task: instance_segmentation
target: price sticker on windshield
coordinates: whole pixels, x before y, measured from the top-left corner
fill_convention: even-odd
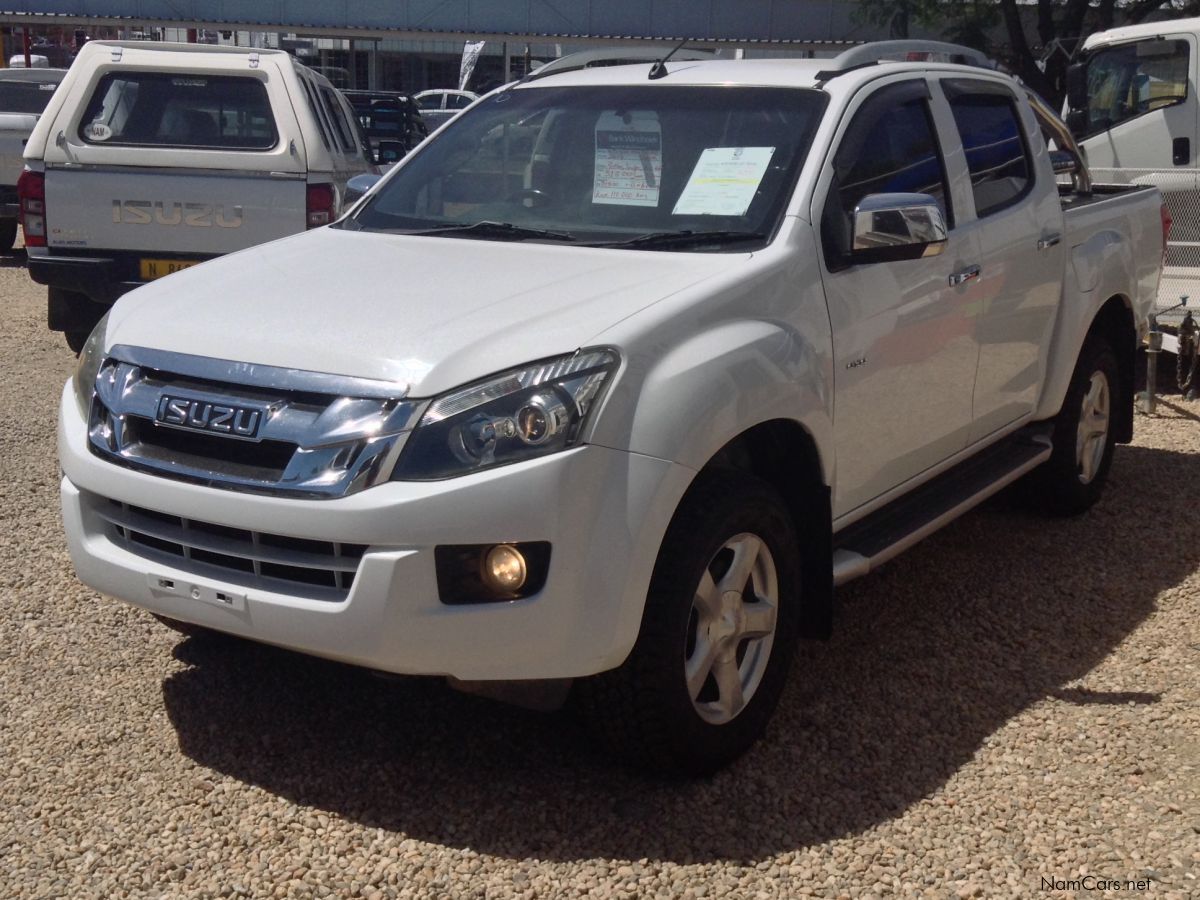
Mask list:
[[[658,205],[662,171],[662,132],[656,114],[649,112],[624,112],[620,114],[614,111],[601,114],[595,129],[595,164],[592,203],[654,207]]]
[[[744,216],[752,202],[773,155],[775,147],[741,147],[737,148],[708,148],[702,152],[673,210],[673,215],[705,215]]]

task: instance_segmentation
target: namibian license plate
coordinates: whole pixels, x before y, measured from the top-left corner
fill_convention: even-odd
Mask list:
[[[156,279],[173,273],[197,264],[197,260],[142,258],[140,262],[140,274],[142,279],[147,281]]]

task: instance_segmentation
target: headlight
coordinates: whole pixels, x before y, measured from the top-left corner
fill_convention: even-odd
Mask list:
[[[563,450],[577,443],[590,412],[596,407],[602,392],[618,361],[616,354],[606,350],[587,350],[510,371],[434,399],[410,437],[392,476],[394,480],[435,480],[516,462]]]
[[[106,313],[93,329],[80,354],[73,379],[74,395],[82,417],[86,423],[90,418],[91,404],[95,388],[95,382],[100,367],[104,360],[104,349],[106,330],[109,314]]]

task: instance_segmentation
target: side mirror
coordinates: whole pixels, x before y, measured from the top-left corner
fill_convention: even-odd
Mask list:
[[[1068,67],[1066,75],[1067,98],[1069,110],[1078,110],[1085,111],[1088,105],[1087,86],[1087,63],[1075,63]]]
[[[1074,175],[1079,169],[1078,161],[1070,152],[1063,150],[1054,150],[1050,152],[1050,158],[1054,175],[1061,175],[1065,174]]]
[[[938,255],[944,251],[948,237],[945,219],[935,199],[929,194],[885,193],[866,196],[857,206],[854,213],[854,224],[851,263],[863,263],[914,259]]]
[[[383,177],[372,173],[363,173],[348,180],[344,195],[343,208],[347,209],[373,188],[376,183]]]

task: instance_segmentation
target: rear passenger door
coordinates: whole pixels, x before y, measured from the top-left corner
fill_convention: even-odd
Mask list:
[[[962,191],[960,227],[975,236],[979,249],[981,304],[976,331],[980,354],[973,401],[974,419],[969,441],[978,441],[1032,413],[1043,381],[1050,339],[1060,298],[1065,255],[1063,212],[1044,141],[1027,104],[1019,102],[1006,81],[966,78],[940,78],[937,100],[961,142],[969,189]]]
[[[835,141],[832,159],[818,184],[813,215],[820,224],[825,288],[834,342],[834,425],[838,464],[834,496],[835,516],[848,514],[964,450],[972,421],[972,401],[978,349],[975,339],[975,317],[978,306],[976,281],[970,275],[979,258],[973,236],[957,226],[958,212],[951,199],[947,172],[929,104],[929,88],[924,78],[910,79],[864,88],[863,99],[852,101],[847,125]],[[941,204],[949,228],[948,243],[940,255],[898,261],[852,264],[848,258],[854,208],[870,194],[912,192],[930,194]]]

